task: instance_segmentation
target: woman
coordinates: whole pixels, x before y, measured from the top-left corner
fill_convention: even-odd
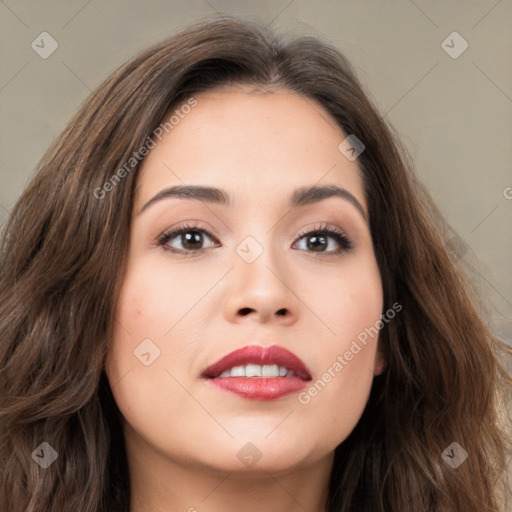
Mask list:
[[[196,25],[136,56],[118,70],[90,97],[43,159],[39,170],[13,210],[2,241],[0,322],[2,510],[45,511],[233,510],[243,503],[246,510],[373,511],[494,511],[506,509],[505,467],[509,441],[503,423],[509,378],[499,359],[510,352],[485,326],[453,251],[444,243],[448,230],[430,199],[413,177],[405,154],[362,89],[349,63],[337,50],[310,37],[285,44],[255,22],[222,18]]]

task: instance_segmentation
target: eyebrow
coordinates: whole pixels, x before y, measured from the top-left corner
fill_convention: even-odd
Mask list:
[[[233,202],[232,198],[225,190],[214,187],[197,185],[179,185],[164,189],[158,193],[146,202],[137,215],[139,215],[152,205],[161,200],[173,197],[193,200],[197,200],[224,206],[232,206]],[[360,213],[368,224],[368,216],[364,208],[355,196],[347,190],[336,185],[330,185],[302,187],[295,190],[290,197],[289,204],[291,209],[316,203],[332,197],[338,197],[349,201]]]

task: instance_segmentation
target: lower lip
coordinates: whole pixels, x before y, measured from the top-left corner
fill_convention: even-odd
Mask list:
[[[223,378],[214,378],[206,379],[214,386],[224,391],[236,394],[246,399],[259,400],[274,400],[296,392],[304,388],[307,384],[307,382],[297,377],[258,378],[258,377],[227,377]]]

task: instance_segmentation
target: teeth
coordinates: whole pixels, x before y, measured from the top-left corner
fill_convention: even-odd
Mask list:
[[[246,375],[244,366],[242,366],[232,367],[230,376],[237,377],[245,377]]]
[[[261,377],[262,375],[262,367],[259,365],[252,364],[248,364],[245,368],[245,373],[246,377]]]
[[[244,366],[237,366],[223,372],[218,376],[219,378],[232,377],[289,377],[296,376],[294,372],[289,370],[285,367],[275,365],[265,365],[249,364]]]
[[[262,368],[261,372],[261,376],[266,377],[272,377],[281,376],[280,370],[278,365],[265,365],[260,368]],[[284,375],[286,375],[286,368],[283,367],[283,370],[285,370]]]

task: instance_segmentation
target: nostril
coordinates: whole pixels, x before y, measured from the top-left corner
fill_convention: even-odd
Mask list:
[[[254,309],[247,307],[240,309],[240,313],[242,316],[246,316],[252,312],[255,311]],[[280,316],[284,316],[288,313],[287,312],[286,308],[282,308],[275,313]]]

